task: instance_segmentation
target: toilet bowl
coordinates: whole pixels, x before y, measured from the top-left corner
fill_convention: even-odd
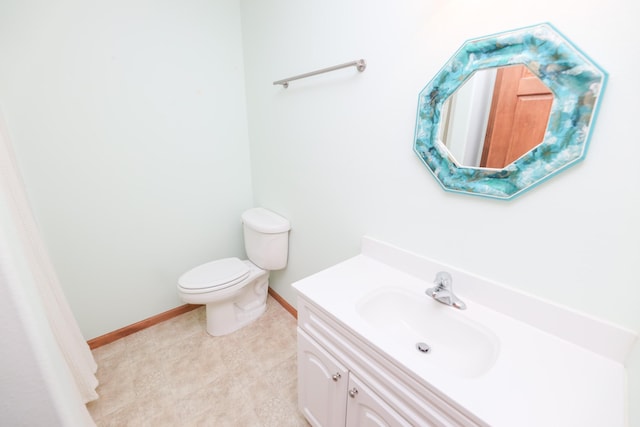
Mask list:
[[[290,227],[288,220],[264,208],[254,208],[244,212],[242,216],[245,246],[249,260],[241,260],[235,257],[220,259],[200,265],[184,273],[178,280],[178,294],[184,302],[192,304],[206,304],[206,329],[211,336],[219,336],[231,333],[254,321],[264,313],[266,306],[269,272],[273,269],[280,269],[286,267],[288,252],[288,234]]]

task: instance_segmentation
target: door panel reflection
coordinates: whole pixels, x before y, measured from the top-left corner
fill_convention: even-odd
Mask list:
[[[543,141],[554,97],[550,89],[524,65],[479,70],[444,103],[442,114],[442,124],[439,137],[458,164],[469,167],[503,168],[525,154]]]

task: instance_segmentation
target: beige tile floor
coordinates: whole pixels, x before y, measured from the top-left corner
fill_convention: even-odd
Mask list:
[[[202,307],[93,350],[98,365],[99,399],[86,405],[98,426],[201,426],[264,427],[309,426],[297,409],[296,324],[295,319],[269,296],[266,313],[256,321],[242,329],[224,337],[210,337],[205,330],[205,311]]]

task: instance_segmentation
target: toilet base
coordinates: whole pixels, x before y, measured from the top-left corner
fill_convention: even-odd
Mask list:
[[[229,334],[245,326],[259,318],[265,312],[268,290],[268,272],[264,270],[264,274],[261,274],[249,283],[241,288],[238,292],[222,300],[206,304],[206,329],[208,333],[213,336],[221,336]]]

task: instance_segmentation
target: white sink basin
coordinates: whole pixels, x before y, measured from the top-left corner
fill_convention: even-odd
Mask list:
[[[356,311],[361,318],[397,345],[413,349],[416,358],[421,358],[420,363],[431,364],[438,369],[444,369],[455,375],[468,378],[477,377],[487,372],[495,362],[500,347],[498,338],[488,329],[470,320],[466,312],[438,302],[423,292],[414,292],[399,288],[383,287],[366,294],[356,303]],[[426,353],[419,351],[415,345],[420,342],[427,344],[431,349]]]

